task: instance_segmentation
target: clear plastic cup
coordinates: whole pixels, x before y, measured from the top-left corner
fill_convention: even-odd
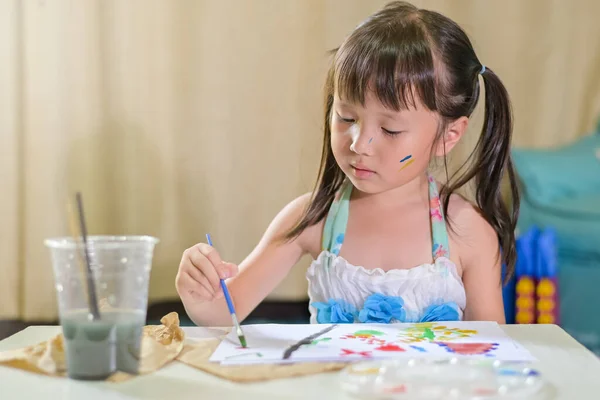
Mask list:
[[[154,249],[159,239],[148,236],[89,236],[88,241],[88,252],[99,312],[99,319],[95,319],[89,307],[86,258],[82,241],[71,238],[60,238],[48,239],[44,242],[50,250],[54,273],[60,319],[65,341],[68,376],[75,379],[96,380],[105,379],[117,370],[133,374],[138,373],[141,338],[146,316],[149,280]]]

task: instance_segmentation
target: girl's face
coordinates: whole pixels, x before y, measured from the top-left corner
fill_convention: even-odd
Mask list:
[[[400,186],[412,180],[426,170],[429,164],[433,145],[438,130],[439,120],[436,113],[426,110],[418,101],[415,109],[396,111],[390,109],[381,104],[372,93],[367,93],[364,106],[360,104],[352,104],[339,98],[336,92],[330,118],[331,134],[331,146],[337,163],[358,190],[367,193],[380,193]]]

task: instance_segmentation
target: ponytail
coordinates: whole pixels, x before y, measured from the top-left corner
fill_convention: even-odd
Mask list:
[[[484,218],[494,229],[499,239],[501,260],[506,266],[505,282],[511,277],[514,271],[516,260],[516,249],[515,232],[519,209],[519,193],[510,151],[513,122],[510,100],[505,87],[497,75],[491,70],[480,67],[485,89],[485,107],[484,122],[481,134],[473,152],[475,161],[459,179],[443,188],[442,193],[445,214],[448,215],[449,195],[457,189],[463,186],[474,178],[476,186],[475,200]],[[508,176],[511,196],[509,207],[503,198],[501,184],[506,172]]]

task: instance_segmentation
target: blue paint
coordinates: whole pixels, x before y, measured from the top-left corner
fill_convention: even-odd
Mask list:
[[[368,141],[369,145],[373,139],[374,138],[370,138],[369,143]]]
[[[498,369],[497,371],[499,375],[506,376],[539,376],[539,372],[536,370],[530,369],[526,371],[516,370],[517,369],[512,369],[506,368],[508,369]]]
[[[410,347],[420,352],[427,352],[427,350],[422,347],[413,345],[410,345]]]
[[[411,158],[412,156],[413,155],[409,155],[407,156],[401,160],[400,159],[400,163],[401,163]]]

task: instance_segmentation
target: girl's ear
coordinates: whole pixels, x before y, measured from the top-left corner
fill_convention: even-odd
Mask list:
[[[449,123],[444,133],[444,137],[437,143],[435,151],[435,155],[439,157],[447,155],[459,141],[463,135],[466,131],[468,126],[469,120],[465,115]]]

